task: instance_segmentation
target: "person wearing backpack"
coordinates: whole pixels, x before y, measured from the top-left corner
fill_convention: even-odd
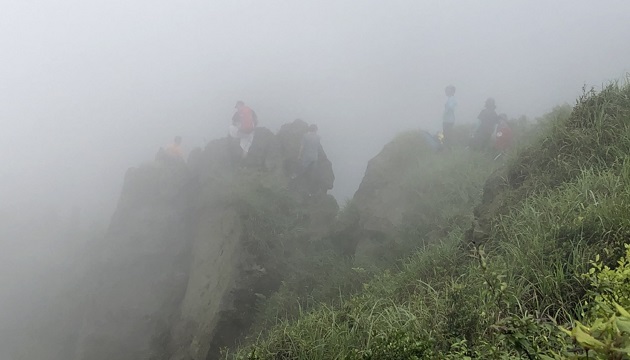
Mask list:
[[[471,148],[480,151],[486,151],[491,145],[492,136],[499,121],[499,117],[496,112],[495,100],[492,98],[488,98],[485,103],[485,107],[480,113],[478,117],[479,122],[474,134],[471,145]]]
[[[238,123],[239,132],[243,133],[248,134],[254,131],[254,129],[257,125],[257,116],[255,112],[249,107],[244,104],[244,102],[239,100],[234,107],[237,109],[232,119],[233,123]]]
[[[238,100],[235,106],[236,110],[232,118],[232,125],[230,128],[230,137],[237,138],[240,140],[240,146],[242,150],[242,158],[245,158],[253,141],[254,135],[254,131],[258,123],[257,117],[256,113],[243,102],[243,101]]]
[[[175,136],[175,137],[172,143],[168,145],[165,149],[165,153],[171,157],[177,159],[184,159],[182,147],[181,146],[182,140],[181,136]]]

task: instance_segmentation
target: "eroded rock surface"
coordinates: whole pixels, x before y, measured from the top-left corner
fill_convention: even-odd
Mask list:
[[[363,179],[353,198],[353,204],[357,211],[356,229],[352,230],[354,240],[354,254],[358,257],[373,258],[391,238],[402,223],[406,214],[415,202],[404,189],[404,181],[409,171],[417,167],[418,158],[434,152],[425,141],[425,134],[420,131],[411,131],[398,137],[386,145],[380,153],[368,162],[367,168]],[[351,231],[347,229],[343,231]]]
[[[127,173],[118,206],[105,239],[99,245],[98,258],[93,265],[89,276],[91,280],[76,350],[75,360],[140,360],[144,359],[203,360],[217,358],[219,347],[229,345],[248,329],[249,324],[248,313],[252,311],[257,298],[276,289],[281,280],[269,256],[261,256],[256,231],[256,209],[270,205],[279,206],[284,200],[273,201],[274,194],[284,192],[295,199],[303,214],[294,225],[304,229],[302,233],[315,238],[327,232],[326,225],[332,222],[338,209],[336,202],[327,192],[333,185],[332,165],[322,149],[312,182],[304,184],[291,179],[297,157],[301,136],[306,132],[307,124],[299,121],[283,126],[277,136],[264,128],[258,128],[248,157],[241,160],[232,140],[227,138],[215,140],[202,149],[192,151],[187,162],[158,162],[130,169]]]

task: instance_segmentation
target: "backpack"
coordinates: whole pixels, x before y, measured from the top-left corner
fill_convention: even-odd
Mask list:
[[[253,112],[250,108],[246,107],[245,107],[239,111],[240,123],[239,131],[243,133],[249,133],[253,132],[255,126],[254,125]]]

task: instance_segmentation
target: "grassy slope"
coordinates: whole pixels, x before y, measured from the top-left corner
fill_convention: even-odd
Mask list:
[[[271,327],[280,321],[296,319],[313,306],[323,303],[330,306],[338,306],[350,295],[362,290],[364,284],[386,268],[398,273],[402,264],[399,260],[438,236],[444,236],[452,231],[459,232],[472,221],[472,210],[481,196],[483,181],[493,170],[495,164],[485,156],[460,150],[443,154],[429,153],[422,141],[423,137],[421,133],[413,131],[399,135],[393,142],[399,148],[392,152],[407,157],[401,166],[388,167],[382,170],[402,177],[398,182],[412,205],[405,213],[405,217],[415,220],[399,227],[394,241],[386,241],[378,251],[380,256],[360,261],[346,256],[340,248],[344,248],[346,242],[352,242],[357,235],[353,232],[358,216],[353,201],[346,205],[340,215],[329,236],[311,244],[306,254],[297,261],[287,260],[292,263],[279,291],[261,303],[254,333]],[[469,182],[459,183],[454,179],[468,177]],[[440,174],[449,173],[453,177],[445,179]]]
[[[599,93],[589,92],[580,99],[571,114],[561,109],[550,115],[536,139],[512,157],[503,171],[498,174],[499,189],[481,205],[485,233],[484,245],[467,249],[462,246],[463,232],[458,230],[451,231],[441,242],[428,246],[405,260],[401,271],[381,273],[363,285],[363,291],[342,301],[336,306],[318,306],[293,321],[282,321],[266,335],[233,356],[238,358],[261,359],[394,359],[421,358],[535,358],[551,350],[558,350],[566,344],[555,324],[564,324],[584,314],[583,306],[589,284],[580,275],[588,271],[589,260],[600,254],[610,263],[622,253],[623,243],[630,241],[630,156],[630,86],[611,85]]]

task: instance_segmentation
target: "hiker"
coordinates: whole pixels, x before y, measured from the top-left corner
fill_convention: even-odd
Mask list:
[[[182,147],[181,146],[182,140],[181,136],[175,136],[173,142],[165,147],[163,149],[161,146],[156,155],[155,160],[165,164],[176,164],[185,163]]]
[[[511,128],[507,120],[507,117],[504,113],[499,116],[499,123],[497,127],[494,147],[498,154],[495,158],[496,159],[503,155],[507,150],[511,147],[513,138],[513,133]]]
[[[258,123],[256,113],[250,108],[243,103],[245,102],[238,100],[235,106],[236,110],[232,118],[232,124],[229,133],[231,137],[240,139],[240,145],[242,152],[242,158],[245,158],[253,141],[254,134],[254,130]]]
[[[453,138],[453,131],[455,120],[455,107],[457,106],[457,102],[454,96],[456,89],[453,85],[450,85],[445,88],[445,94],[447,97],[447,102],[446,100],[443,116],[443,128],[442,132],[444,139],[444,145],[448,148],[450,148]]]
[[[181,144],[182,140],[181,136],[175,136],[173,143],[169,144],[165,149],[165,154],[173,158],[178,158],[183,159],[183,151],[181,147]]]
[[[300,162],[300,168],[298,174],[293,176],[293,178],[305,174],[310,171],[319,158],[319,153],[321,145],[320,141],[320,137],[317,133],[318,129],[317,125],[313,124],[308,126],[308,131],[303,135],[299,151],[298,158]]]
[[[495,100],[492,98],[488,98],[485,103],[485,107],[480,113],[478,117],[479,123],[472,139],[471,147],[476,150],[486,150],[490,144],[491,139],[498,121],[498,116],[495,110],[496,109]]]

